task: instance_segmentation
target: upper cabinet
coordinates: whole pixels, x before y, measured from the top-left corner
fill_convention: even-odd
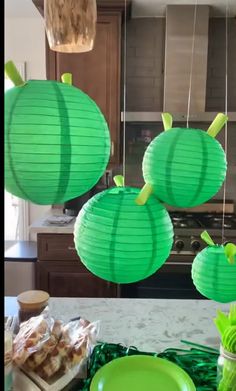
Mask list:
[[[85,53],[60,53],[50,50],[46,38],[46,66],[47,78],[53,80],[61,80],[61,75],[66,72],[72,73],[73,77],[73,84],[85,92],[95,101],[102,111],[107,121],[110,130],[111,138],[111,154],[110,163],[115,164],[119,164],[120,156],[120,97],[121,75],[122,21],[122,16],[124,12],[125,1],[97,1],[97,7],[98,11],[96,35],[94,47],[92,51]],[[43,16],[43,0],[33,0],[33,2]],[[128,17],[130,13],[130,2],[126,1],[128,8],[127,13]]]

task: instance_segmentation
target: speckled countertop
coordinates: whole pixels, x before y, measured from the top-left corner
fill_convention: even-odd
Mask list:
[[[179,347],[186,348],[186,346],[180,342],[181,339],[196,343],[218,348],[219,346],[219,338],[213,319],[216,315],[217,308],[228,313],[229,308],[229,304],[220,304],[212,301],[204,300],[137,299],[114,299],[84,298],[51,298],[49,305],[53,316],[66,321],[77,316],[82,316],[92,321],[101,320],[100,340],[107,342],[121,343],[127,346],[135,346],[140,350],[146,351],[159,352],[169,347]],[[18,309],[16,298],[10,297],[5,297],[5,315],[15,315]]]

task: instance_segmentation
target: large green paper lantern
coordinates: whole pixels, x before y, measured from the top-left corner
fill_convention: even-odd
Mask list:
[[[219,113],[207,132],[199,129],[185,128],[172,128],[172,117],[167,112],[163,116],[165,130],[150,143],[145,152],[143,160],[143,175],[145,182],[160,200],[172,206],[179,207],[193,207],[202,204],[214,196],[219,190],[225,178],[227,167],[225,153],[219,142],[214,138],[223,126],[227,119],[225,115]]]
[[[16,86],[6,92],[5,97],[5,186],[7,191],[21,198],[40,204],[48,205],[67,201],[83,194],[92,188],[98,181],[103,174],[109,159],[110,151],[110,136],[108,127],[103,115],[94,101],[87,95],[77,88],[71,85],[71,74],[64,74],[62,78],[64,82],[41,80],[30,80],[24,83],[17,72],[13,64],[9,61],[6,65],[6,71]]]
[[[81,260],[88,270],[97,276],[105,280],[116,283],[130,283],[138,281],[148,277],[154,273],[164,264],[170,253],[173,241],[173,229],[170,217],[164,206],[157,200],[155,196],[151,196],[144,206],[139,206],[135,203],[135,199],[139,193],[140,189],[120,186],[122,187],[111,188],[95,195],[84,205],[77,218],[74,231],[74,241],[77,252]]]
[[[220,245],[215,245],[215,244],[206,232],[205,232],[200,236],[210,245],[198,253],[193,262],[192,267],[192,277],[194,285],[201,294],[209,299],[222,303],[228,303],[236,300],[236,246],[230,242],[226,246]]]

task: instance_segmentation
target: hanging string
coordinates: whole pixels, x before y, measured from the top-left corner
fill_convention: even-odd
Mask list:
[[[194,13],[193,30],[192,39],[191,58],[190,72],[189,87],[188,95],[187,114],[187,118],[186,125],[188,129],[189,127],[189,123],[190,107],[191,99],[192,81],[193,67],[193,63],[195,44],[196,26],[197,7],[197,0],[196,1],[194,9]]]
[[[225,30],[225,113],[227,116],[228,112],[228,10],[228,0],[226,2],[226,9]],[[222,221],[222,245],[224,241],[225,225],[225,214],[226,194],[226,193],[227,171],[223,187],[223,207],[222,214],[223,212]],[[228,141],[228,128],[227,121],[225,125],[224,136],[224,147],[226,158],[227,161]]]
[[[124,66],[123,75],[123,86],[124,84],[123,93],[123,169],[124,185],[125,185],[126,165],[126,75],[127,55],[127,2],[128,1],[124,0],[125,7],[124,16],[125,14],[124,33],[124,61],[123,68]]]

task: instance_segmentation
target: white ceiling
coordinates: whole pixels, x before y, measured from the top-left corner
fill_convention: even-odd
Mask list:
[[[132,0],[132,17],[145,17],[164,16],[167,3],[168,4],[181,4],[179,0],[167,0],[164,2],[160,0]],[[36,17],[40,15],[31,0],[4,0],[5,4],[5,17]],[[212,15],[216,16],[225,15],[226,11],[226,5],[228,1],[229,13],[231,15],[236,15],[236,0],[183,0],[182,4],[195,4],[197,1],[197,4],[207,4],[212,6]]]

